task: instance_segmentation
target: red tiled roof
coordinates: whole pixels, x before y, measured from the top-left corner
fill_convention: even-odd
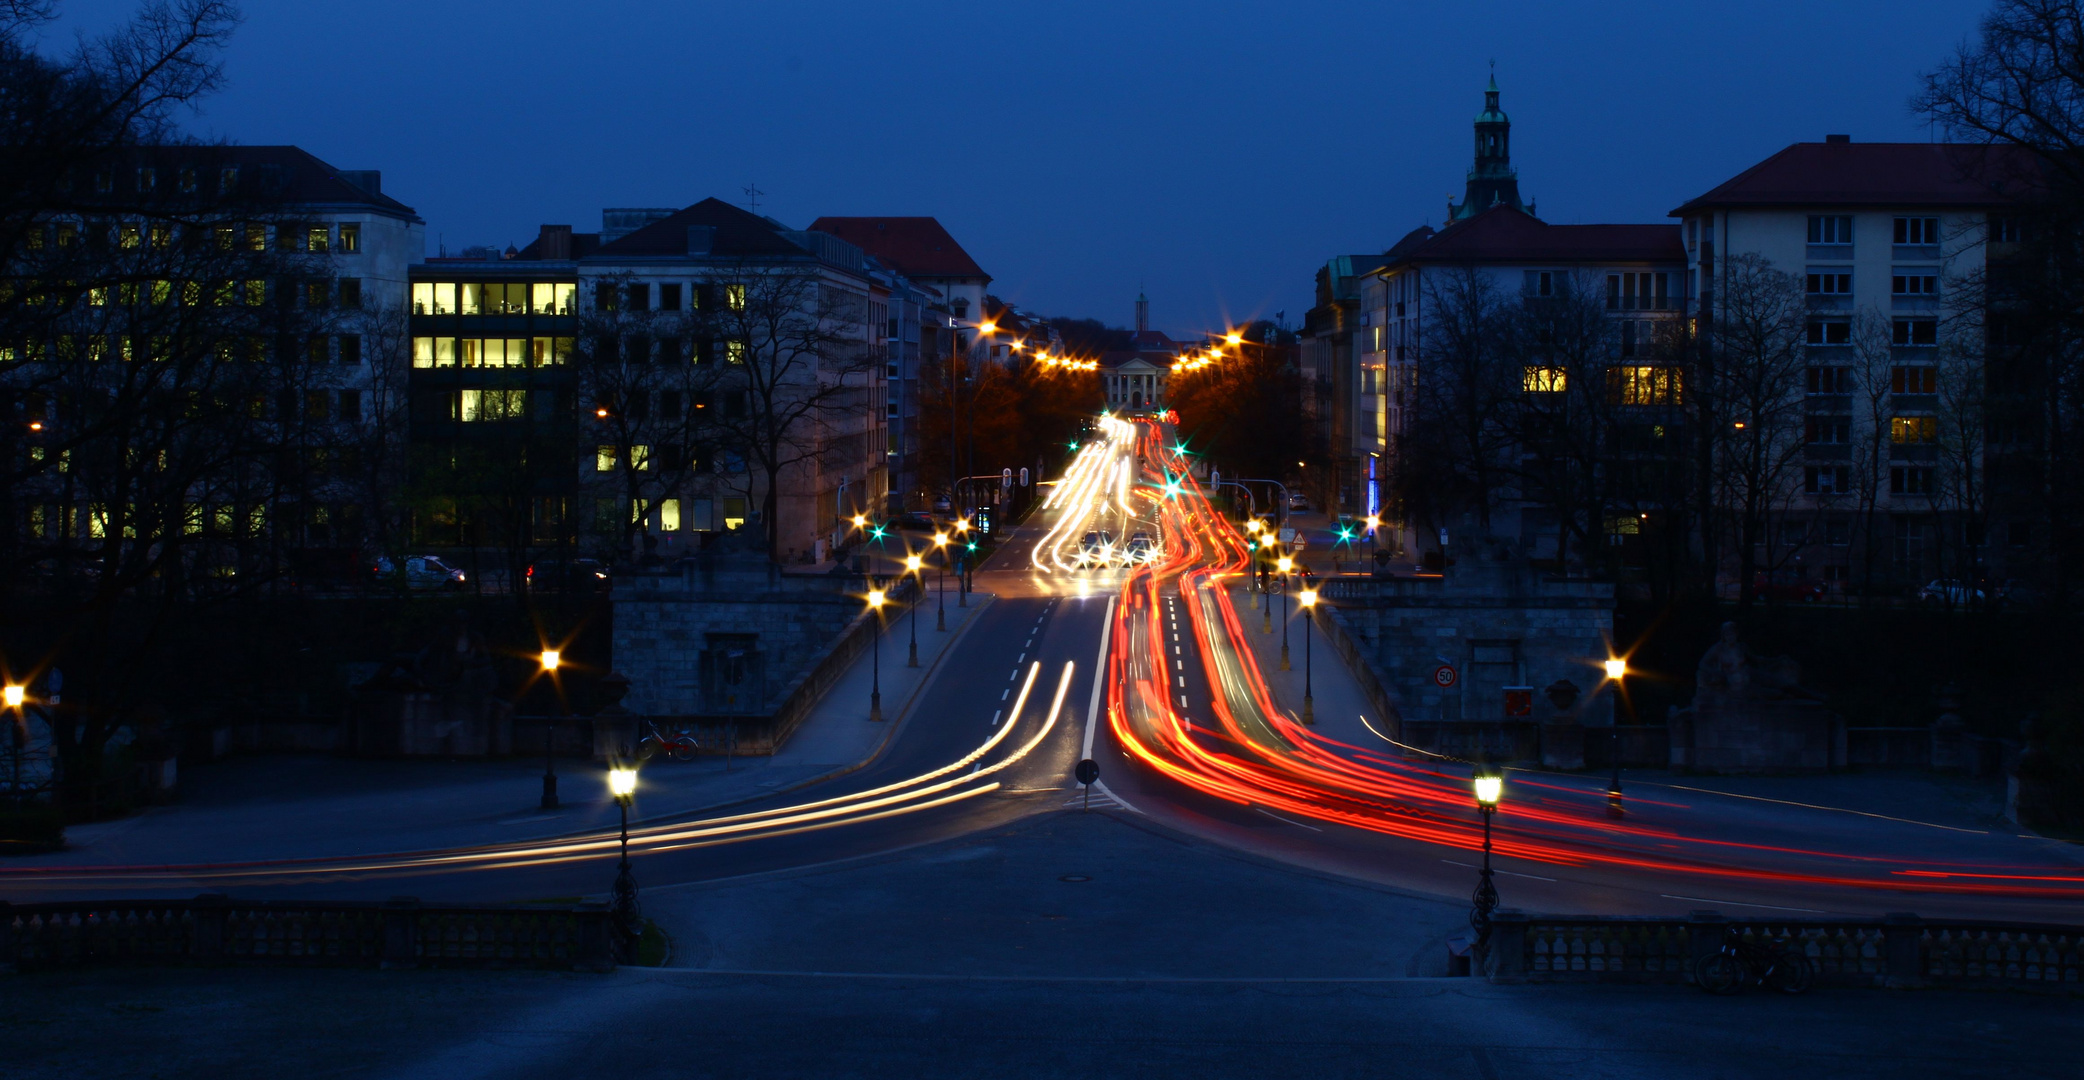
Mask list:
[[[843,217],[829,216],[816,219],[809,228],[848,241],[909,278],[982,278],[989,282],[989,276],[936,219],[929,216],[895,217]]]
[[[1456,222],[1414,244],[1408,236],[1396,246],[1401,249],[1386,261],[1391,266],[1415,263],[1514,262],[1557,263],[1598,262],[1682,262],[1685,257],[1679,226],[1666,224],[1631,225],[1551,225],[1514,208],[1499,205],[1467,220]]]
[[[2039,186],[2039,167],[2030,152],[2015,147],[1972,144],[1814,142],[1793,144],[1670,213],[1680,217],[1695,210],[1725,207],[1821,206],[1874,206],[1981,207],[2004,204],[2027,195]]]

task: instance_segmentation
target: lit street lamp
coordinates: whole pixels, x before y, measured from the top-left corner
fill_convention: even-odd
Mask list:
[[[1494,883],[1491,862],[1491,821],[1502,794],[1503,776],[1480,765],[1472,779],[1475,796],[1483,822],[1483,862],[1478,885],[1472,897],[1473,905],[1469,922],[1476,935],[1474,951],[1479,958],[1486,954],[1492,923],[1492,915],[1499,905],[1499,897]]]
[[[545,649],[539,655],[541,670],[549,676],[553,684],[559,707],[558,716],[545,724],[544,733],[546,769],[542,782],[541,808],[545,810],[559,809],[558,783],[554,768],[554,736],[558,720],[562,720],[565,709],[565,700],[558,674],[561,662],[560,649]]]
[[[1285,671],[1291,670],[1289,651],[1289,639],[1287,599],[1288,578],[1284,575],[1279,581],[1279,589],[1283,614],[1282,642],[1280,662],[1280,670]]]
[[[919,665],[916,634],[918,601],[916,595],[911,605],[910,630],[911,635],[908,666],[917,668]],[[906,572],[914,577],[915,582],[919,581],[923,565],[923,558],[916,554],[909,554],[905,560]]]
[[[1313,695],[1312,628],[1314,610],[1319,594],[1316,589],[1304,588],[1298,596],[1305,619],[1305,639],[1306,677],[1303,719],[1305,725],[1314,725]]]
[[[945,631],[945,582],[948,554],[946,546],[950,538],[946,532],[936,532],[932,541],[941,554],[937,571],[937,631]]]
[[[636,788],[637,772],[633,766],[618,765],[611,768],[608,775],[609,790],[620,810],[620,862],[613,888],[612,914],[621,938],[623,961],[627,963],[634,962],[637,944],[641,936],[641,913],[637,897],[637,886],[630,868],[627,846],[628,838],[628,812]]]
[[[1619,716],[1609,724],[1609,737],[1611,764],[1612,769],[1607,794],[1607,816],[1618,819],[1626,816],[1620,777],[1621,765],[1621,741],[1619,733]],[[1614,683],[1618,693],[1625,697],[1625,678],[1628,673],[1626,658],[1616,657],[1607,659],[1604,663],[1605,677]]]
[[[872,685],[869,721],[880,722],[883,718],[880,706],[879,660],[882,619],[881,611],[887,599],[886,592],[880,586],[868,590],[866,602],[875,620],[875,625],[872,631]]]

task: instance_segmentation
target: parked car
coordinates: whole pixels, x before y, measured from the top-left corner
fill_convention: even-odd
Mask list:
[[[372,568],[373,574],[380,580],[401,584],[408,590],[418,591],[442,589],[460,590],[467,580],[464,572],[449,566],[437,557],[429,555],[407,556],[397,564],[387,557],[378,557]]]
[[[1956,579],[1936,579],[1917,591],[1917,600],[1922,604],[1934,607],[1958,607],[1981,606],[1985,600],[1985,594],[1981,589]]]
[[[2015,579],[2009,579],[1996,589],[1994,604],[1999,607],[2016,610],[2044,606],[2047,601],[2045,593],[2037,587],[2029,583]]]
[[[604,591],[610,588],[612,581],[609,567],[599,560],[590,558],[578,558],[563,562],[548,560],[530,564],[524,572],[524,587],[530,591],[552,591],[571,592]]]
[[[1774,580],[1762,574],[1755,576],[1753,590],[1755,594],[1770,601],[1809,602],[1821,602],[1828,594],[1828,586],[1822,581],[1795,579]]]
[[[1301,493],[1293,493],[1288,496],[1288,510],[1292,513],[1310,513],[1310,505],[1306,495]]]
[[[952,507],[952,501],[948,495],[943,494],[934,496],[932,508],[934,512],[941,513],[947,513],[951,511]]]

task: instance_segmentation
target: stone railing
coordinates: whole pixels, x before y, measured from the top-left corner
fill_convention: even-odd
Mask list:
[[[413,898],[366,902],[238,901],[218,893],[187,900],[126,900],[9,904],[0,900],[0,971],[93,965],[142,966],[187,965],[332,966],[397,968],[428,967],[523,967],[591,971],[613,970],[616,953],[610,914],[605,904],[537,908],[422,904]]]
[[[2084,927],[1963,920],[1928,920],[1913,914],[1894,914],[1878,919],[1728,919],[1715,911],[1696,911],[1686,918],[1583,918],[1537,915],[1509,910],[1496,913],[1488,972],[1502,980],[1688,983],[1696,960],[1718,950],[1731,928],[1751,941],[1786,940],[1802,949],[1816,965],[1819,985],[1909,987],[1936,986],[2019,987],[2084,992]]]

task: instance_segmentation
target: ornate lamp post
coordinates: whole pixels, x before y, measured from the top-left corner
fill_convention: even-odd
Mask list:
[[[1289,652],[1289,640],[1287,594],[1289,579],[1289,571],[1292,565],[1292,560],[1285,556],[1280,559],[1281,575],[1279,580],[1281,603],[1283,614],[1282,644],[1280,664],[1280,670],[1285,671],[1292,670]]]
[[[1299,595],[1299,601],[1305,620],[1306,686],[1303,713],[1304,725],[1314,725],[1314,716],[1312,685],[1313,681],[1312,642],[1312,624],[1314,616],[1314,608],[1320,595],[1316,589],[1304,588]]]
[[[562,719],[565,711],[565,701],[558,675],[561,662],[561,651],[556,649],[544,649],[539,656],[541,671],[550,677],[556,694],[559,710],[558,716],[546,724],[544,737],[546,769],[543,779],[540,806],[546,811],[560,808],[557,777],[554,771],[554,736],[558,721]]]
[[[1621,779],[1621,744],[1617,716],[1608,729],[1612,770],[1607,791],[1607,816],[1618,819],[1625,817]],[[1614,683],[1617,692],[1625,696],[1625,679],[1628,673],[1626,658],[1608,658],[1604,663],[1605,677]]]
[[[880,706],[879,661],[881,628],[883,620],[882,609],[887,600],[887,594],[881,586],[883,579],[877,578],[877,587],[871,588],[866,595],[866,603],[875,620],[872,636],[872,685],[869,721],[880,722],[883,718]]]
[[[1480,765],[1472,780],[1476,801],[1483,821],[1483,860],[1478,885],[1472,897],[1471,926],[1476,935],[1475,950],[1480,957],[1487,949],[1493,915],[1499,904],[1499,897],[1494,883],[1491,862],[1491,821],[1502,795],[1503,776]]]
[[[970,568],[967,553],[965,553],[958,577],[958,607],[966,607],[967,596],[973,583],[969,580]],[[958,539],[964,539],[970,528],[970,523],[967,517],[958,517],[952,526]],[[965,550],[973,550],[975,545],[971,544]]]
[[[919,666],[916,637],[918,601],[916,596],[911,606],[910,629],[911,636],[909,653],[908,666],[915,668]],[[916,554],[909,554],[905,560],[906,571],[918,582],[923,566],[923,558]]]
[[[950,539],[948,534],[943,531],[934,533],[933,543],[940,556],[937,572],[937,631],[946,631],[945,616],[945,581],[948,557],[947,545]]]
[[[634,766],[618,765],[609,770],[608,787],[620,811],[620,862],[613,888],[612,914],[621,938],[624,963],[634,962],[637,943],[641,936],[641,913],[637,896],[637,886],[632,873],[628,856],[628,812],[636,788],[637,774]]]

